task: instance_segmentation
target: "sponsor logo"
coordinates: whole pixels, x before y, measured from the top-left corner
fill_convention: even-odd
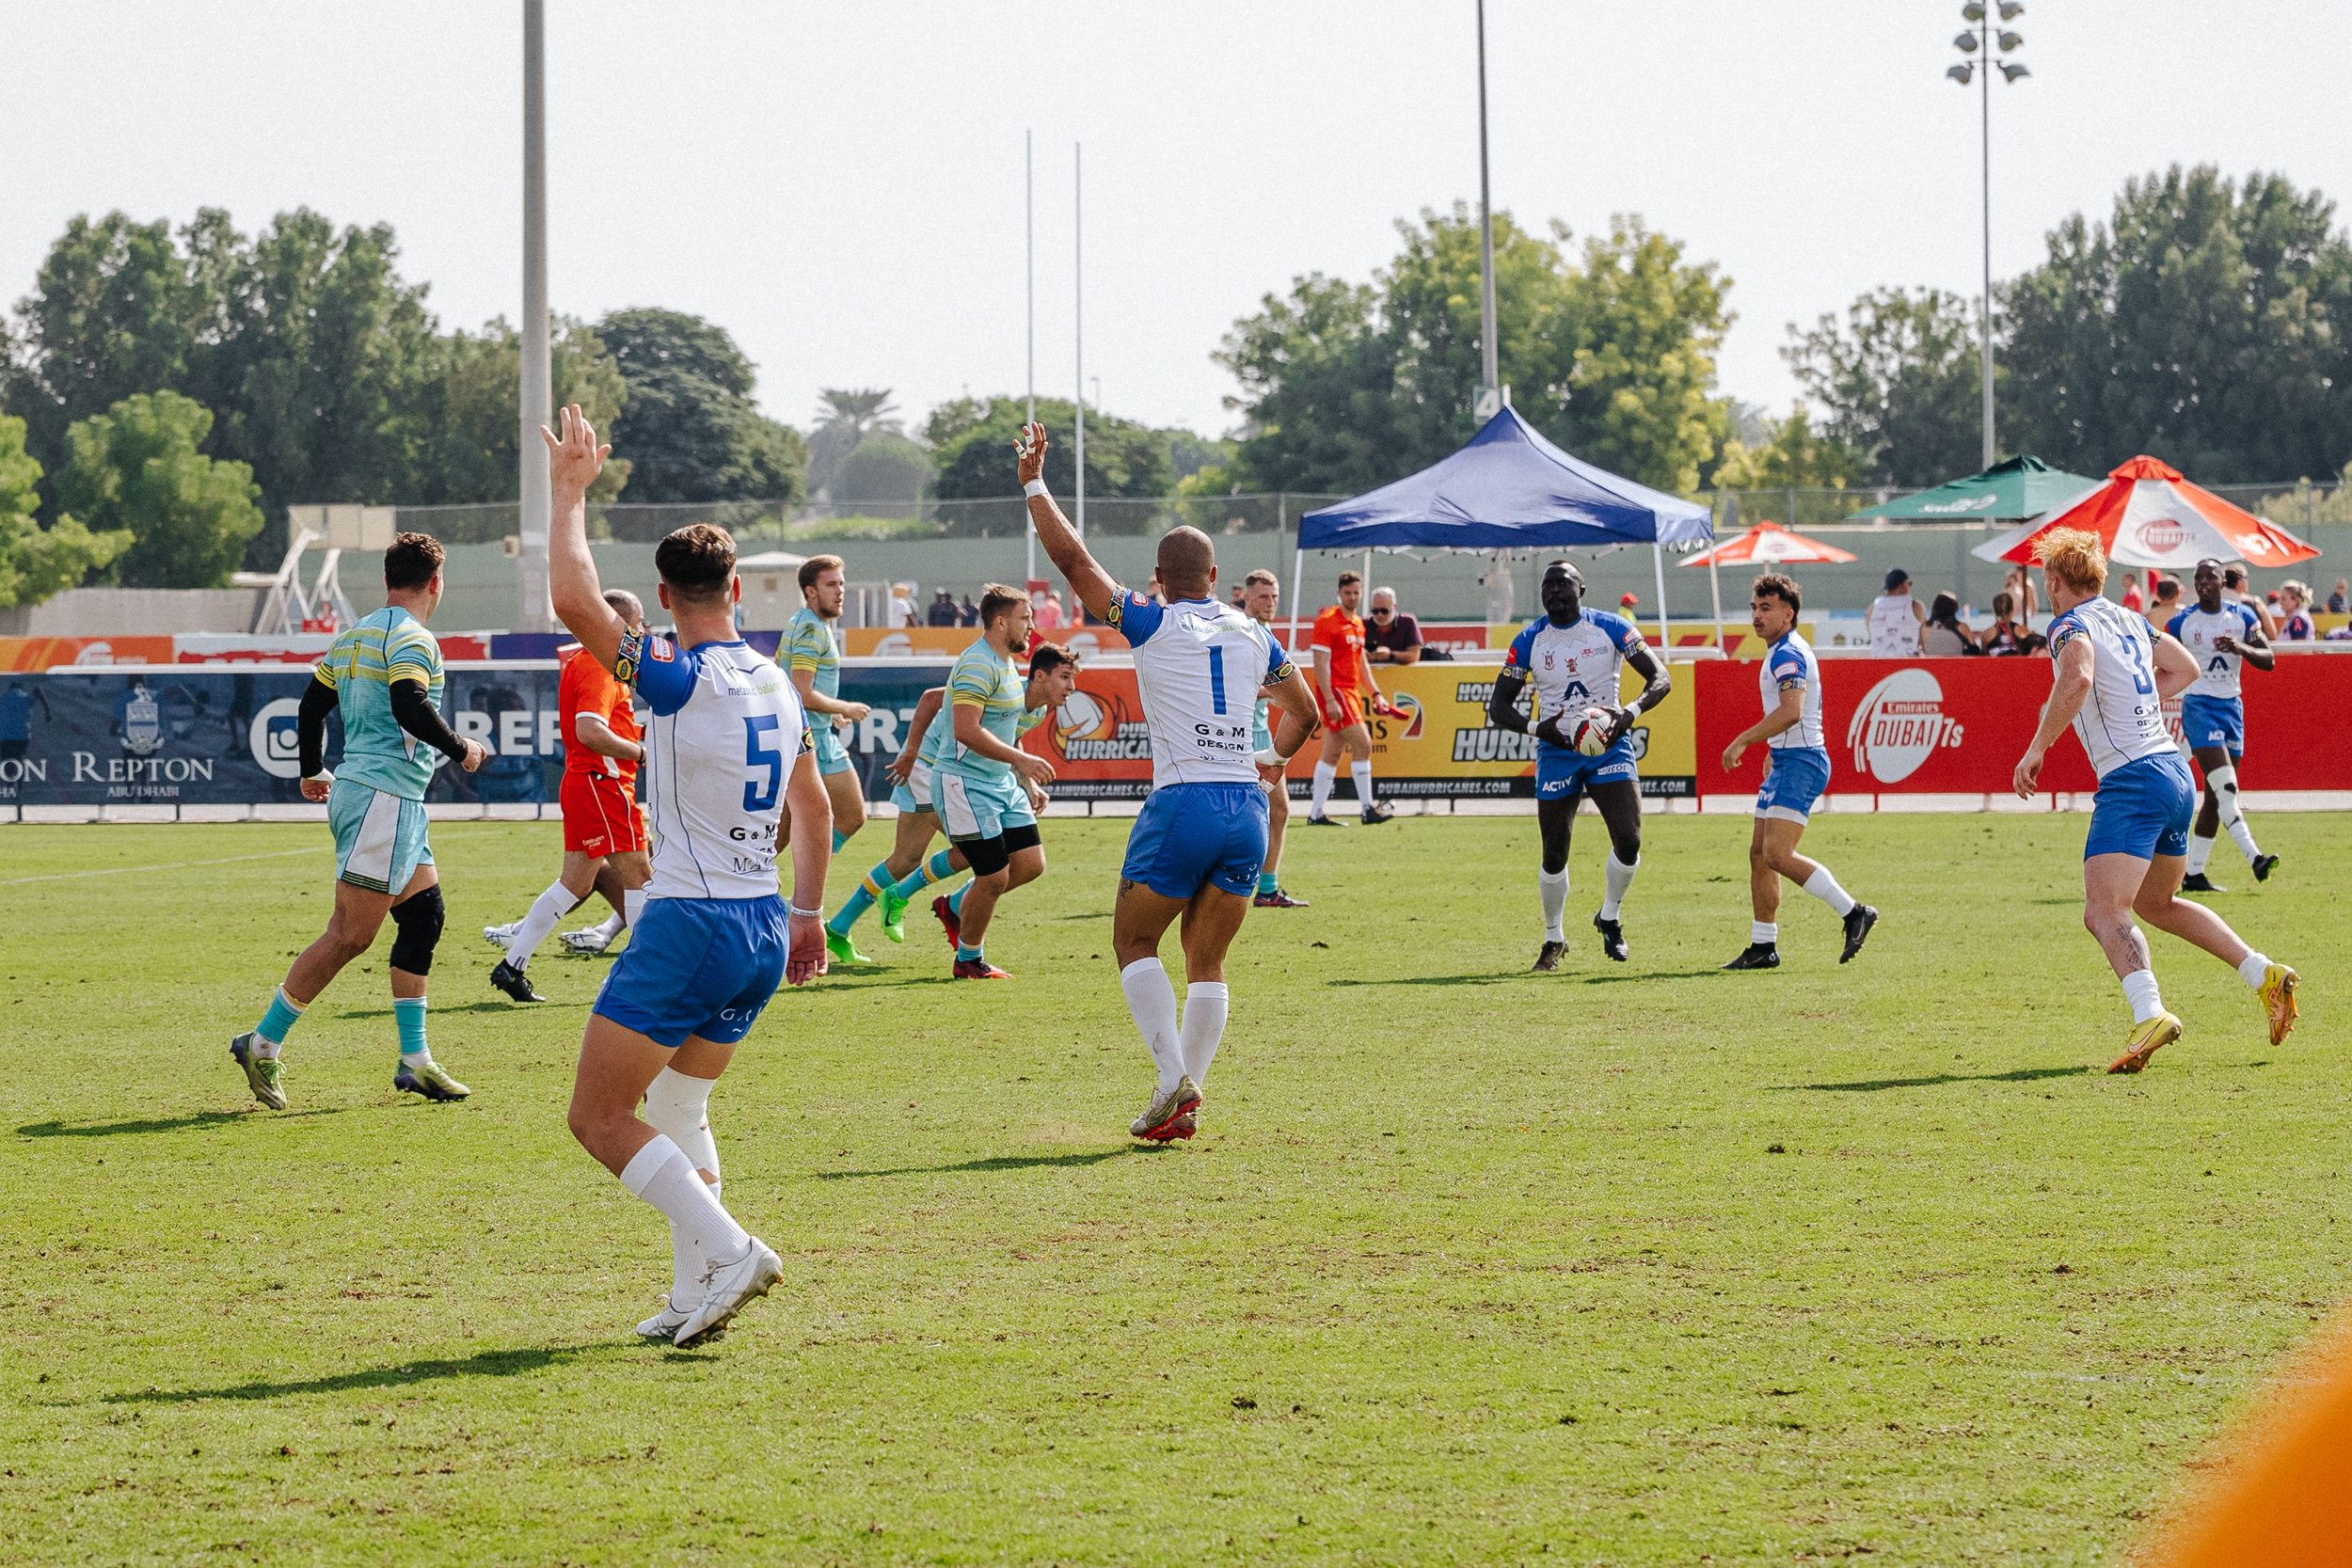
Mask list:
[[[148,756],[160,750],[164,743],[160,707],[152,691],[142,684],[133,690],[119,711],[120,737],[123,749],[136,756]]]
[[[1914,774],[1939,747],[1959,747],[1963,742],[1963,725],[1941,713],[1942,690],[1934,676],[1924,669],[1909,668],[1883,678],[1865,695],[1849,727],[1848,743],[1852,749],[1854,768],[1886,784],[1897,783]]]
[[[647,640],[645,650],[647,656],[657,662],[672,662],[675,657],[675,652],[672,645],[666,639],[653,638]]]
[[[298,714],[300,705],[297,699],[279,698],[262,706],[255,715],[249,727],[248,744],[255,762],[273,777],[291,781],[299,776]]]
[[[2153,518],[2140,524],[2136,531],[2137,540],[2144,548],[2153,554],[2168,554],[2180,548],[2187,537],[2187,530],[2178,520],[2170,518]]]
[[[1963,514],[1988,510],[1997,504],[1997,494],[1988,493],[1978,498],[1937,503],[1923,503],[1918,510],[1923,515],[1939,515]]]

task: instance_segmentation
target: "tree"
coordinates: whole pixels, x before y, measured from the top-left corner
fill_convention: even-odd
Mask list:
[[[1581,269],[1571,277],[1563,344],[1573,352],[1565,385],[1551,394],[1556,414],[1537,423],[1562,446],[1614,471],[1662,489],[1686,492],[1696,488],[1699,471],[1729,432],[1729,409],[1709,396],[1715,381],[1715,356],[1734,318],[1724,306],[1725,280],[1713,262],[1686,266],[1678,244],[1646,230],[1640,218],[1618,215],[1608,237],[1586,240]],[[1565,226],[1554,224],[1555,235],[1564,245],[1569,237]]]
[[[898,434],[880,430],[866,436],[837,467],[832,487],[834,499],[843,503],[892,508],[892,515],[910,514],[922,497],[931,476],[931,456],[922,446]]]
[[[798,433],[760,414],[753,403],[754,369],[724,329],[695,316],[654,308],[612,312],[599,324],[596,332],[612,356],[626,386],[626,398],[612,432],[614,450],[634,464],[623,499],[628,501],[701,501],[745,499],[793,499],[802,496],[808,451]]]
[[[418,434],[401,499],[412,505],[460,504],[511,500],[516,493],[520,469],[519,381],[521,348],[519,332],[501,317],[485,324],[478,335],[460,331],[434,339],[427,370],[417,390],[416,419]],[[611,432],[624,404],[628,389],[619,369],[592,327],[575,318],[557,316],[550,337],[553,399],[557,408],[579,403],[596,429]],[[619,498],[633,467],[629,460],[617,454],[609,459],[588,496],[596,503]]]
[[[932,493],[946,499],[995,499],[1020,496],[1022,487],[1015,474],[1014,440],[1026,416],[1025,399],[1000,395],[984,401],[961,398],[940,407],[926,426],[937,469]],[[1166,433],[1089,408],[1086,418],[1087,490],[1090,497],[1151,497],[1167,495],[1173,489]],[[1074,405],[1065,400],[1039,399],[1036,415],[1051,433],[1043,478],[1057,496],[1073,495],[1075,478]]]
[[[1825,409],[1823,430],[1864,455],[1863,476],[1877,483],[1924,489],[1981,467],[1980,315],[1963,297],[1933,289],[1881,288],[1856,298],[1841,325],[1835,313],[1824,313],[1809,332],[1788,326],[1791,341],[1780,351],[1806,392]]]
[[[822,388],[816,430],[809,436],[807,483],[811,495],[830,497],[840,464],[872,434],[903,435],[889,388]]]
[[[127,587],[201,588],[223,586],[243,559],[246,544],[262,527],[259,489],[246,464],[203,457],[198,450],[214,425],[212,412],[174,392],[161,391],[123,399],[106,412],[68,427],[69,462],[57,481],[59,501],[66,511],[57,527],[77,516],[102,531],[127,530],[133,543],[110,567],[113,578]]]
[[[1860,478],[1866,466],[1862,452],[1834,436],[1813,431],[1807,407],[1798,402],[1786,420],[1767,425],[1767,440],[1751,451],[1738,437],[1727,441],[1713,476],[1713,485],[1724,490],[1844,487]]]
[[[82,581],[90,571],[103,566],[129,546],[132,538],[126,531],[95,535],[72,518],[62,519],[54,529],[42,530],[37,520],[41,467],[24,450],[25,421],[13,416],[0,416],[0,608],[36,605]]]
[[[2176,165],[2162,175],[2128,181],[2104,226],[2074,214],[2047,236],[2047,260],[2004,290],[2014,444],[2062,467],[2101,473],[2138,451],[2158,454],[2204,483],[2246,482],[2334,472],[2352,453],[2352,246],[2332,225],[2334,206],[2316,191],[2298,192],[2281,176],[2253,173],[2238,185],[2209,166],[2186,170]]]

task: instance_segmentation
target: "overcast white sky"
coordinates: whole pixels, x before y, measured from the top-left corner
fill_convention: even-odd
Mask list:
[[[552,299],[571,314],[661,304],[725,325],[758,365],[762,404],[805,428],[820,386],[892,386],[910,416],[961,391],[1019,390],[1024,381],[1023,132],[1036,132],[1038,389],[1065,397],[1073,385],[1072,142],[1086,143],[1087,366],[1111,412],[1219,433],[1231,379],[1208,356],[1232,321],[1307,270],[1360,278],[1394,253],[1394,218],[1477,195],[1476,87],[1471,0],[890,6],[549,0]],[[1657,0],[1629,4],[1488,0],[1494,201],[1534,228],[1558,216],[1583,233],[1628,211],[1724,267],[1740,319],[1720,362],[1724,391],[1785,405],[1795,388],[1777,354],[1790,320],[1806,322],[1882,282],[1978,287],[1978,99],[1947,82],[1959,0]],[[199,5],[0,0],[0,300],[24,294],[46,248],[72,214],[120,208],[144,220],[223,205],[246,230],[300,203],[345,223],[389,220],[445,323],[519,315],[519,4],[479,0],[365,7],[216,0]],[[2178,160],[2279,170],[2340,198],[2352,191],[2340,73],[2352,50],[2352,8],[2308,0],[2033,0],[2017,23],[2033,77],[1994,93],[1994,267],[2004,276],[2038,260],[2047,228],[2077,209],[2103,215],[2122,179]]]

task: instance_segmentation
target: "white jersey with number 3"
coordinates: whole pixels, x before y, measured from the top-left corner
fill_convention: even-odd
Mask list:
[[[2094,652],[2092,684],[2073,723],[2097,775],[2103,780],[2114,768],[2145,757],[2177,752],[2178,747],[2165,725],[2162,699],[2156,687],[2152,629],[2144,619],[2104,598],[2091,598],[2053,619],[2047,635],[2054,664],[2074,641],[2087,640]]]
[[[1261,689],[1287,679],[1295,667],[1271,631],[1232,607],[1212,599],[1162,604],[1120,588],[1112,594],[1107,619],[1131,643],[1138,692],[1149,730],[1155,789],[1177,784],[1258,783],[1252,747],[1256,704]]]
[[[798,691],[778,666],[739,641],[705,643],[688,650],[642,630],[624,635],[614,671],[616,678],[644,696],[649,707],[643,770],[653,840],[648,897],[734,899],[776,895],[780,888],[774,863],[786,785],[797,759],[811,744]]]

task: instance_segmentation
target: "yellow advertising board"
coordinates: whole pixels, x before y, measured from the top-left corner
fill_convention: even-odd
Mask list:
[[[1382,671],[1377,678],[1403,718],[1370,717],[1376,775],[1383,790],[1407,796],[1531,796],[1534,791],[1534,736],[1490,725],[1486,709],[1500,666],[1425,663]],[[1669,698],[1637,721],[1632,734],[1645,795],[1685,796],[1694,793],[1696,770],[1694,686],[1688,665],[1669,666],[1677,680]],[[1620,701],[1630,703],[1645,684],[1629,669],[1622,674]],[[1310,746],[1294,766],[1294,776],[1311,776],[1315,749]]]

